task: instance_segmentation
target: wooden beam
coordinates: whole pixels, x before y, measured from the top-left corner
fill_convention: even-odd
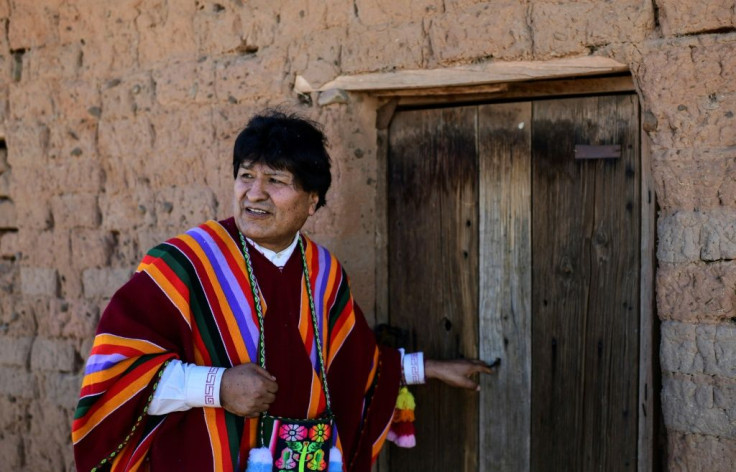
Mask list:
[[[316,90],[322,91],[336,88],[356,92],[369,92],[395,90],[426,89],[445,87],[458,87],[532,80],[546,78],[574,77],[609,74],[628,71],[627,65],[606,57],[587,56],[583,57],[559,59],[541,61],[495,62],[440,69],[420,70],[405,70],[401,71],[340,76]]]
[[[452,104],[456,105],[483,102],[517,99],[525,100],[540,97],[567,97],[583,95],[594,95],[627,92],[637,92],[630,74],[603,77],[541,80],[526,82],[516,82],[505,84],[505,90],[465,93],[455,93],[454,88],[447,88],[448,95],[424,94],[422,90],[413,90],[411,95],[397,97],[399,106],[419,106]],[[472,90],[471,86],[465,89]]]

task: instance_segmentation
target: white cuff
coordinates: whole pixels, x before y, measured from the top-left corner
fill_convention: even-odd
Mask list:
[[[153,415],[162,415],[177,411],[186,411],[195,407],[221,407],[219,395],[221,381],[225,368],[202,366],[184,363],[176,359],[169,363],[162,374],[147,413]]]
[[[407,385],[420,384],[425,384],[424,362],[423,353],[419,352],[409,354],[405,354],[403,349],[400,349],[401,354],[402,370],[404,381]]]
[[[187,374],[186,391],[187,403],[192,407],[220,407],[220,387],[222,378],[225,368],[198,366],[190,365]]]
[[[408,385],[425,383],[424,366],[424,360],[422,351],[417,353],[407,354],[404,356],[403,365],[403,369],[406,382]]]

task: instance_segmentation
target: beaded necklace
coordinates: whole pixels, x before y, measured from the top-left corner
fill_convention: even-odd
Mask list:
[[[318,329],[317,318],[311,287],[303,240],[300,236],[298,240],[302,262],[302,269],[308,297],[315,341],[317,345],[318,357],[322,382],[325,394],[327,416],[332,417],[331,405],[323,354],[322,345]],[[257,283],[253,270],[248,248],[243,234],[239,230],[239,234],[253,297],[259,325],[259,341],[258,348],[259,364],[262,368],[266,369],[264,325],[263,315]]]

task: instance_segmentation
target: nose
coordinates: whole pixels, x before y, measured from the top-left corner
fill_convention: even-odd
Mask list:
[[[247,189],[246,194],[247,198],[251,201],[257,201],[266,200],[268,197],[265,187],[261,179],[254,179],[249,188]]]

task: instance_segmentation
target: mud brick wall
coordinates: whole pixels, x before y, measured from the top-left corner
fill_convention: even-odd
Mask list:
[[[309,225],[310,234],[335,250],[351,273],[359,301],[370,315],[374,302],[377,175],[375,117],[357,104],[370,98],[350,95],[349,103],[321,107],[292,92],[296,74],[317,86],[343,74],[444,67],[488,61],[540,60],[591,55],[609,56],[629,66],[641,97],[644,127],[652,142],[652,167],[659,202],[656,295],[661,327],[662,406],[667,432],[667,466],[672,471],[730,471],[736,459],[736,91],[736,16],[734,0],[503,1],[445,0],[225,0],[213,1],[133,0],[0,0],[0,353],[0,455],[7,470],[73,470],[69,431],[83,366],[100,313],[114,290],[128,278],[147,247],[206,219],[230,215],[230,153],[233,137],[253,112],[267,105],[285,105],[323,123],[331,139],[336,181],[326,205]]]

